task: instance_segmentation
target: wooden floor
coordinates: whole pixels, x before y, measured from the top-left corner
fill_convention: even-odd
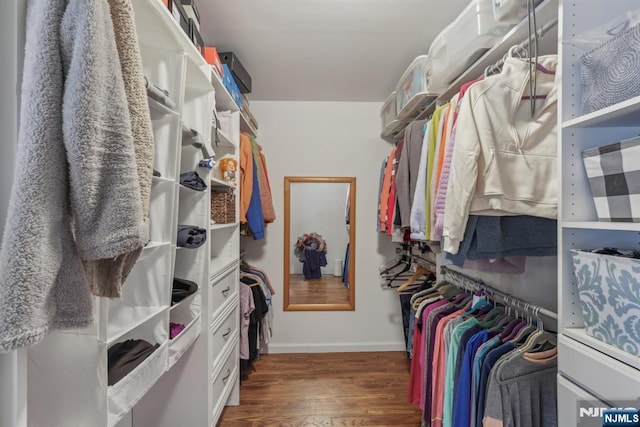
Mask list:
[[[409,371],[409,363],[404,352],[376,352],[369,353],[281,354],[264,355],[254,365],[255,369],[240,385],[240,407],[226,407],[219,422],[220,426],[420,426],[421,412],[417,407],[406,403]]]
[[[289,296],[291,304],[345,304],[349,303],[349,291],[342,282],[342,277],[325,274],[319,279],[312,279],[306,280],[302,274],[291,274],[289,282]]]

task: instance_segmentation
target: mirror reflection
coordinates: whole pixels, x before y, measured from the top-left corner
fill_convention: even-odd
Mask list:
[[[355,308],[354,294],[355,224],[355,178],[305,177],[285,177],[285,262],[284,266],[285,310],[351,310]]]

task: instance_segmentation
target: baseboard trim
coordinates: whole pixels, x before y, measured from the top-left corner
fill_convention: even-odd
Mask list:
[[[314,343],[292,344],[286,344],[270,343],[268,352],[272,354],[295,353],[318,353],[341,352],[371,352],[394,351],[405,351],[405,344],[401,342],[399,343]]]

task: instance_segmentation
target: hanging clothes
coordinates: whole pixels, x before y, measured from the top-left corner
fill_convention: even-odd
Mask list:
[[[505,425],[535,427],[557,426],[555,378],[557,374],[555,336],[509,314],[500,306],[495,306],[483,298],[473,300],[471,294],[446,283],[441,283],[417,294],[410,306],[415,308],[415,326],[410,337],[413,341],[413,351],[408,392],[408,402],[419,405],[423,412],[423,425],[435,427],[500,426]]]
[[[17,164],[0,256],[0,353],[39,343],[51,329],[88,327],[93,321],[92,297],[84,261],[112,259],[139,251],[149,240],[148,228],[144,222],[142,192],[125,86],[108,1],[58,0],[38,0],[31,3],[27,15],[26,42],[21,99],[21,116],[17,150]],[[105,291],[118,294],[120,288],[108,286]]]

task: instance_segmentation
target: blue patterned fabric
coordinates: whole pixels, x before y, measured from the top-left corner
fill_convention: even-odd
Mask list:
[[[582,91],[582,113],[585,114],[602,109],[634,97],[640,95],[640,80],[637,76],[637,71],[640,67],[640,23],[622,32],[612,39],[592,51],[585,54],[581,59]]]
[[[631,258],[605,255],[582,251],[572,251],[574,271],[577,281],[579,296],[587,334],[634,355],[640,355],[640,260]]]

